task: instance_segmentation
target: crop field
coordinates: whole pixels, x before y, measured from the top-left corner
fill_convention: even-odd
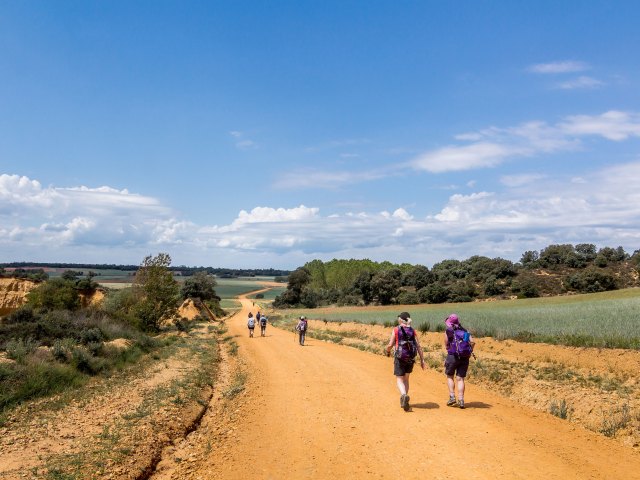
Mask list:
[[[264,288],[266,288],[258,282],[263,281],[269,281],[269,278],[256,277],[257,278],[221,279],[217,279],[216,293],[223,299],[232,299],[236,296]]]
[[[275,299],[275,297],[283,293],[286,289],[286,287],[282,286],[284,287],[274,287],[267,291],[262,293],[263,297],[262,299],[265,300],[271,300]],[[249,298],[255,299],[255,294],[251,294],[253,295],[249,295]]]
[[[462,324],[477,336],[489,336],[499,339],[511,338],[523,341],[552,343],[576,346],[640,349],[640,289],[629,289],[618,291],[560,297],[452,304],[396,306],[392,307],[363,307],[327,308],[304,311],[311,318],[339,322],[355,322],[394,325],[397,314],[404,309],[411,313],[415,328],[425,331],[438,331],[444,328],[443,320],[449,313],[456,312],[460,317]]]

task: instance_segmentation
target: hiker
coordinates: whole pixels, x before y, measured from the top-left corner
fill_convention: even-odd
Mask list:
[[[391,354],[391,350],[395,345],[394,364],[394,374],[396,377],[397,386],[400,392],[400,405],[406,411],[410,411],[409,382],[409,376],[414,367],[416,352],[419,356],[421,369],[425,369],[424,355],[415,331],[411,326],[411,318],[409,312],[401,312],[397,318],[398,326],[393,328],[386,350],[387,356]]]
[[[261,314],[259,321],[261,329],[261,336],[264,337],[266,336],[266,327],[268,318],[263,314],[262,316]]]
[[[302,347],[304,345],[308,324],[307,320],[305,316],[300,316],[299,319],[298,323],[295,328],[296,332],[297,330],[299,334],[299,343]]]
[[[256,322],[259,323],[260,321],[261,315],[260,311],[258,311],[255,317],[256,318]]]
[[[456,314],[452,312],[445,320],[446,328],[444,338],[444,347],[448,353],[445,362],[445,371],[449,393],[449,399],[446,406],[457,406],[463,410],[465,406],[464,400],[465,380],[469,364],[469,359],[473,352],[473,347],[475,343],[467,330],[462,327]],[[456,382],[458,398],[456,402],[455,390]]]
[[[249,337],[253,337],[255,325],[255,320],[252,313],[250,312],[249,312],[247,325],[249,330]]]

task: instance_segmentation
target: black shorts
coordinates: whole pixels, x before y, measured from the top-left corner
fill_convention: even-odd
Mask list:
[[[445,363],[445,374],[448,376],[453,376],[455,375],[462,378],[466,377],[467,372],[469,364],[469,357],[459,357],[454,355],[448,354]]]
[[[414,365],[415,361],[408,362],[404,362],[400,361],[397,357],[394,357],[394,375],[397,376],[404,376],[404,375],[412,372]]]

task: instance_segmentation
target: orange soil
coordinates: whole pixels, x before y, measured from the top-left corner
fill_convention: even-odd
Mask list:
[[[474,384],[467,385],[467,410],[445,407],[446,389],[443,374],[416,369],[411,377],[411,412],[404,412],[399,406],[399,397],[392,372],[392,361],[385,357],[308,338],[306,347],[298,346],[293,332],[267,327],[267,337],[247,338],[246,318],[253,303],[244,298],[241,311],[228,321],[229,330],[239,345],[239,369],[247,375],[245,390],[224,408],[211,408],[201,427],[179,447],[179,458],[165,458],[154,478],[231,479],[256,478],[341,478],[362,479],[377,478],[446,479],[469,475],[476,479],[595,479],[628,478],[640,472],[640,455],[631,448],[565,421],[520,405]],[[219,394],[213,403],[224,401]]]

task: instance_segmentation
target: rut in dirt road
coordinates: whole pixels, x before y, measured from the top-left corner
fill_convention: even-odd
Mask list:
[[[252,302],[243,298],[243,309],[228,321],[229,329],[239,346],[239,367],[246,376],[245,390],[237,397],[227,401],[216,417],[203,420],[208,426],[182,455],[192,458],[186,466],[183,461],[173,470],[171,478],[233,479],[256,478],[272,479],[287,478],[397,478],[401,469],[403,478],[446,479],[459,477],[462,471],[476,479],[595,479],[628,478],[640,470],[640,456],[630,448],[544,413],[533,411],[471,384],[467,388],[467,410],[446,407],[447,393],[444,376],[432,371],[415,370],[411,377],[412,412],[404,412],[399,405],[391,361],[385,357],[308,338],[304,347],[298,345],[293,333],[268,326],[266,337],[248,338],[246,320]]]

